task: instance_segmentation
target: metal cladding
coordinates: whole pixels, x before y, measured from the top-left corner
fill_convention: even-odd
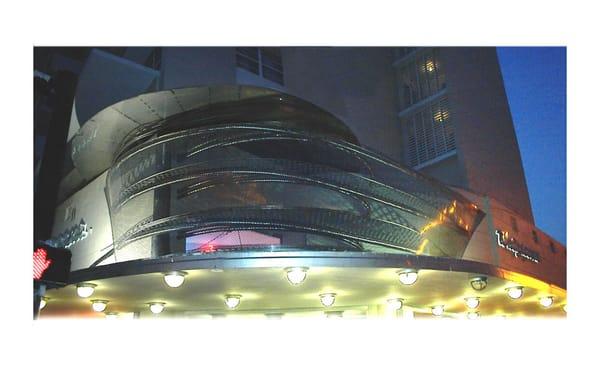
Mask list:
[[[122,138],[119,143],[97,148],[96,152],[111,158],[106,188],[113,228],[113,249],[118,261],[178,254],[224,251],[355,251],[385,253],[405,253],[455,258],[461,258],[473,231],[483,214],[457,193],[436,182],[403,167],[357,144],[356,139],[340,121],[316,107],[291,96],[264,89],[235,86],[205,88],[207,102],[219,95],[218,102],[171,115],[157,114],[157,119],[131,127],[128,132],[114,128]],[[278,242],[242,241],[242,233],[262,236]],[[240,243],[227,245],[218,241],[230,233],[237,234]],[[240,100],[243,88],[255,91],[254,96]],[[191,240],[202,235],[212,236],[196,246]],[[153,101],[153,94],[142,95],[144,101]],[[166,91],[176,97],[179,90]],[[140,105],[135,97],[130,104]],[[230,98],[222,98],[226,89]]]

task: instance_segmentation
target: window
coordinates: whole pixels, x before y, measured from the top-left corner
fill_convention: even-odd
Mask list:
[[[556,249],[554,244],[551,240],[549,244],[549,245],[552,252],[552,253],[556,253]]]
[[[439,56],[439,49],[432,49],[418,54],[414,59],[401,67],[398,72],[399,104],[401,111],[407,108],[421,100],[433,95],[446,87],[445,74]]]
[[[238,47],[236,50],[236,65],[241,68],[258,75],[266,79],[277,83],[283,86],[283,69],[281,53],[281,48],[273,47],[255,48],[257,47]]]
[[[402,124],[405,134],[407,142],[406,160],[409,165],[413,167],[440,156],[455,149],[455,142],[453,125],[448,107],[448,98],[442,97],[428,106],[407,117],[402,119]]]

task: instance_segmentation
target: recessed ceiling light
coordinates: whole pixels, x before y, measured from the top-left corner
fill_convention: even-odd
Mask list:
[[[437,306],[433,306],[431,309],[433,315],[436,316],[440,316],[443,314],[444,310],[444,306],[443,305],[439,305]]]
[[[410,269],[406,270],[402,270],[397,272],[399,277],[400,282],[405,285],[410,285],[414,284],[417,280],[418,276],[418,271]]]
[[[169,287],[176,288],[180,286],[184,283],[185,277],[187,273],[179,271],[172,271],[174,272],[165,273],[164,276],[164,280]]]
[[[479,306],[480,302],[479,298],[477,297],[467,297],[469,298],[465,298],[465,302],[468,308],[473,309],[477,308]]]
[[[289,282],[293,285],[297,285],[302,283],[306,279],[308,268],[306,267],[291,267],[287,268],[284,269],[287,273],[287,278]]]
[[[478,276],[471,279],[470,282],[472,288],[477,291],[481,291],[484,290],[487,286],[487,277],[483,276]]]
[[[93,310],[97,312],[101,312],[105,310],[107,305],[109,301],[107,300],[101,300],[97,299],[95,300],[91,300]]]
[[[553,297],[549,296],[541,297],[539,301],[542,306],[546,308],[550,307],[553,303]]]
[[[402,308],[403,304],[403,300],[400,298],[393,298],[387,300],[387,303],[390,308],[394,310],[398,310],[398,309]]]
[[[513,299],[518,299],[522,297],[523,295],[523,287],[519,286],[514,286],[516,287],[511,287],[506,289],[509,297]]]
[[[326,307],[329,307],[333,305],[335,301],[336,295],[335,293],[324,293],[319,295],[322,305]]]
[[[77,293],[79,297],[85,298],[90,297],[94,292],[96,286],[97,288],[97,285],[92,283],[78,283],[76,287]]]
[[[241,298],[242,296],[238,294],[230,294],[225,296],[225,303],[229,309],[233,309],[237,308],[240,303]]]
[[[45,309],[43,308],[46,306],[49,299],[50,298],[45,297],[41,297],[39,308],[39,310]]]
[[[164,310],[166,303],[162,302],[151,302],[149,303],[148,304],[150,309],[152,313],[157,314],[159,314]]]
[[[479,314],[478,312],[471,312],[467,313],[467,318],[470,319],[478,319],[480,315]]]

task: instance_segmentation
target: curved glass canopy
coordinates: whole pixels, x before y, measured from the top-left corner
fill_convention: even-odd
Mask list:
[[[357,145],[354,136],[336,119],[312,105],[293,97],[294,113],[286,112],[288,105],[273,107],[287,100],[289,95],[267,94],[258,99],[221,101],[217,109],[196,109],[138,126],[123,134],[119,145],[112,145],[112,160],[107,178],[107,195],[113,228],[113,250],[117,261],[121,261],[178,254],[235,251],[354,251],[388,253],[404,253],[457,258],[461,257],[473,231],[483,214],[460,195],[438,183],[401,166],[382,156]]]

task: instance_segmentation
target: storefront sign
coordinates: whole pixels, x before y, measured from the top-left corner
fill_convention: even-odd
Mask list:
[[[524,259],[535,263],[539,263],[540,258],[538,253],[516,242],[517,241],[513,238],[508,239],[502,231],[496,229],[495,233],[497,237],[497,243],[499,247],[503,248],[512,253],[515,257]]]
[[[92,227],[90,227],[81,219],[80,223],[68,229],[62,233],[56,238],[48,241],[53,247],[64,248],[69,248],[78,242],[85,239],[92,231]]]

